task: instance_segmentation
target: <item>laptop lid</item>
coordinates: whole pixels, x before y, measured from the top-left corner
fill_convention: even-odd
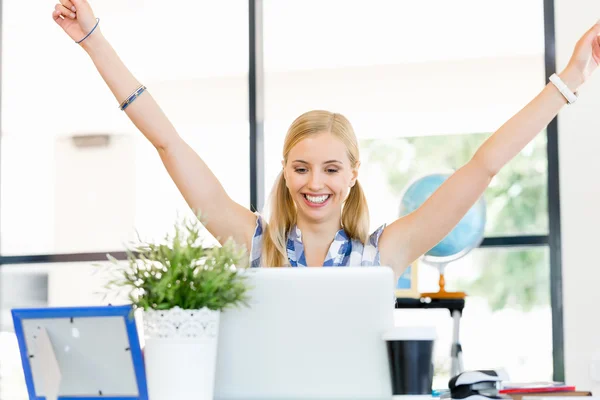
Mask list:
[[[386,347],[381,334],[393,326],[394,294],[395,284],[392,269],[385,267],[326,268],[260,268],[247,271],[251,289],[250,308],[227,310],[221,315],[215,388],[215,398],[224,400],[243,399],[349,399],[391,398],[391,387]]]

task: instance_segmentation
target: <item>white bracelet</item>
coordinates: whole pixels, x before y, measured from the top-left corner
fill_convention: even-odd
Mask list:
[[[568,104],[572,104],[576,101],[578,97],[576,93],[572,92],[565,83],[561,80],[559,76],[554,73],[550,77],[549,79],[565,98],[567,100]]]

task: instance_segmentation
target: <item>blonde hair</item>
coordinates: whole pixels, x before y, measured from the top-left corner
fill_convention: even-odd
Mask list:
[[[263,236],[262,265],[268,267],[289,266],[286,247],[288,234],[296,222],[296,207],[286,185],[285,178],[282,171],[277,179],[270,196],[271,208],[271,214]],[[285,165],[290,150],[298,143],[309,136],[325,132],[331,133],[343,142],[346,146],[351,168],[356,168],[359,160],[359,152],[358,143],[353,129],[349,121],[341,114],[318,110],[314,110],[303,114],[294,121],[289,128],[284,141],[283,152],[283,159]],[[342,227],[350,238],[360,240],[363,244],[367,241],[369,225],[369,216],[367,204],[363,191],[357,180],[352,187],[342,209]]]

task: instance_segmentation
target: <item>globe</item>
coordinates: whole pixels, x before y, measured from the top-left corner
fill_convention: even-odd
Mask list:
[[[486,208],[485,199],[481,197],[451,231],[436,245],[424,254],[423,261],[438,268],[440,273],[440,288],[439,297],[450,297],[444,289],[444,270],[447,264],[464,256],[480,244],[484,236],[486,220]],[[416,210],[440,187],[445,180],[449,178],[450,174],[436,173],[418,178],[409,185],[401,198],[400,215],[404,216]],[[456,297],[463,297],[463,293],[456,293]],[[460,191],[455,196],[461,196]]]
[[[446,237],[424,255],[424,259],[428,262],[433,263],[445,263],[450,262],[462,257],[472,249],[478,246],[482,241],[484,234],[486,219],[486,205],[482,196],[476,203],[459,222]],[[411,183],[405,191],[401,199],[400,214],[402,216],[411,213],[421,206],[441,185],[450,175],[440,173],[425,176],[418,179]],[[460,196],[460,192],[455,195]]]

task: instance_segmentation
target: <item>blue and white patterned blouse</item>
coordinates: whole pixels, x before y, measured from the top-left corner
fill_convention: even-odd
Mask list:
[[[340,229],[336,234],[323,265],[324,267],[363,266],[380,266],[380,258],[378,242],[385,225],[383,225],[370,235],[365,246],[358,239],[350,239],[344,230]],[[301,231],[297,226],[294,226],[289,233],[287,240],[287,253],[289,262],[292,267],[307,267]],[[261,262],[263,235],[265,224],[264,220],[260,214],[256,213],[257,217],[256,226],[252,241],[252,246],[250,254],[250,267],[261,267]]]

